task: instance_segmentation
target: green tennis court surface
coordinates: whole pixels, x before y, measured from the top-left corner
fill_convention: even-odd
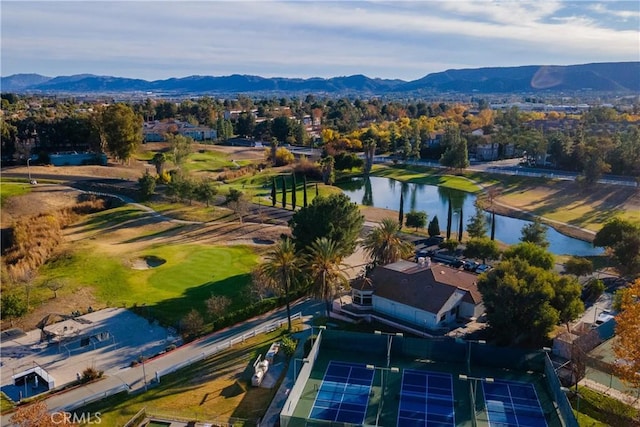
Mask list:
[[[396,336],[391,341],[385,336],[342,331],[324,330],[308,357],[301,364],[300,373],[281,414],[281,426],[286,427],[309,426],[356,426],[360,425],[442,427],[490,426],[495,427],[527,426],[534,427],[562,427],[561,417],[566,420],[569,415],[559,412],[554,396],[562,395],[547,379],[545,368],[546,355],[541,351],[533,352],[488,346],[472,346],[446,339],[431,340]]]

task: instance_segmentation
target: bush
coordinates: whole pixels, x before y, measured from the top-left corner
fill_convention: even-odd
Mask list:
[[[319,181],[322,180],[322,171],[320,165],[305,158],[301,158],[293,167],[293,171],[298,175],[303,175],[310,179]]]
[[[103,375],[103,371],[98,370],[92,367],[87,367],[82,373],[82,375],[80,381],[81,383],[85,383],[101,378]]]
[[[297,346],[297,342],[290,336],[286,336],[282,338],[280,347],[288,357],[292,356],[295,352]]]
[[[334,156],[335,164],[335,169],[341,171],[346,170],[350,170],[354,168],[362,168],[364,164],[363,160],[354,153],[341,152]]]

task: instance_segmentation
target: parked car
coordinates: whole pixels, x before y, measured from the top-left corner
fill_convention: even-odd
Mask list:
[[[441,236],[433,236],[428,238],[422,239],[420,239],[413,241],[414,245],[417,246],[424,245],[425,247],[436,246],[443,242],[444,238]]]
[[[485,264],[481,264],[476,267],[475,272],[480,274],[488,271],[492,268],[490,265]]]
[[[475,271],[478,266],[481,265],[477,262],[472,260],[466,260],[463,266],[464,270],[469,271]]]

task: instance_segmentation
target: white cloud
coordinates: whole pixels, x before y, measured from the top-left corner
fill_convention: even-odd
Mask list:
[[[601,3],[596,3],[588,5],[588,9],[594,12],[604,15],[609,15],[620,19],[624,21],[633,19],[637,20],[640,19],[640,5],[635,1],[622,3],[629,3],[632,9],[633,10],[616,10],[608,8],[605,4]]]

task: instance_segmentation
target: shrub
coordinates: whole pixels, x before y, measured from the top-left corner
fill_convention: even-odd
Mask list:
[[[82,383],[86,383],[97,379],[102,377],[103,375],[103,371],[98,370],[92,367],[87,367],[82,373],[82,375],[80,381]]]
[[[293,167],[294,172],[299,175],[303,175],[310,179],[321,181],[322,179],[322,171],[320,166],[318,163],[312,162],[305,157],[299,160]]]
[[[254,165],[250,165],[239,168],[231,170],[226,168],[218,175],[217,180],[220,181],[227,181],[236,179],[251,173],[255,172],[256,169]]]
[[[290,336],[286,336],[282,338],[281,343],[281,348],[288,357],[292,356],[295,352],[297,346],[297,342]]]
[[[293,154],[287,149],[283,147],[278,147],[275,154],[276,160],[275,158],[274,166],[282,166],[290,164],[294,162],[295,158]],[[266,149],[265,152],[268,161],[272,161],[271,156],[272,156],[271,149]]]
[[[362,159],[358,157],[355,153],[340,152],[334,156],[335,164],[335,169],[341,171],[346,170],[350,170],[354,168],[359,168],[363,167],[364,163]]]

